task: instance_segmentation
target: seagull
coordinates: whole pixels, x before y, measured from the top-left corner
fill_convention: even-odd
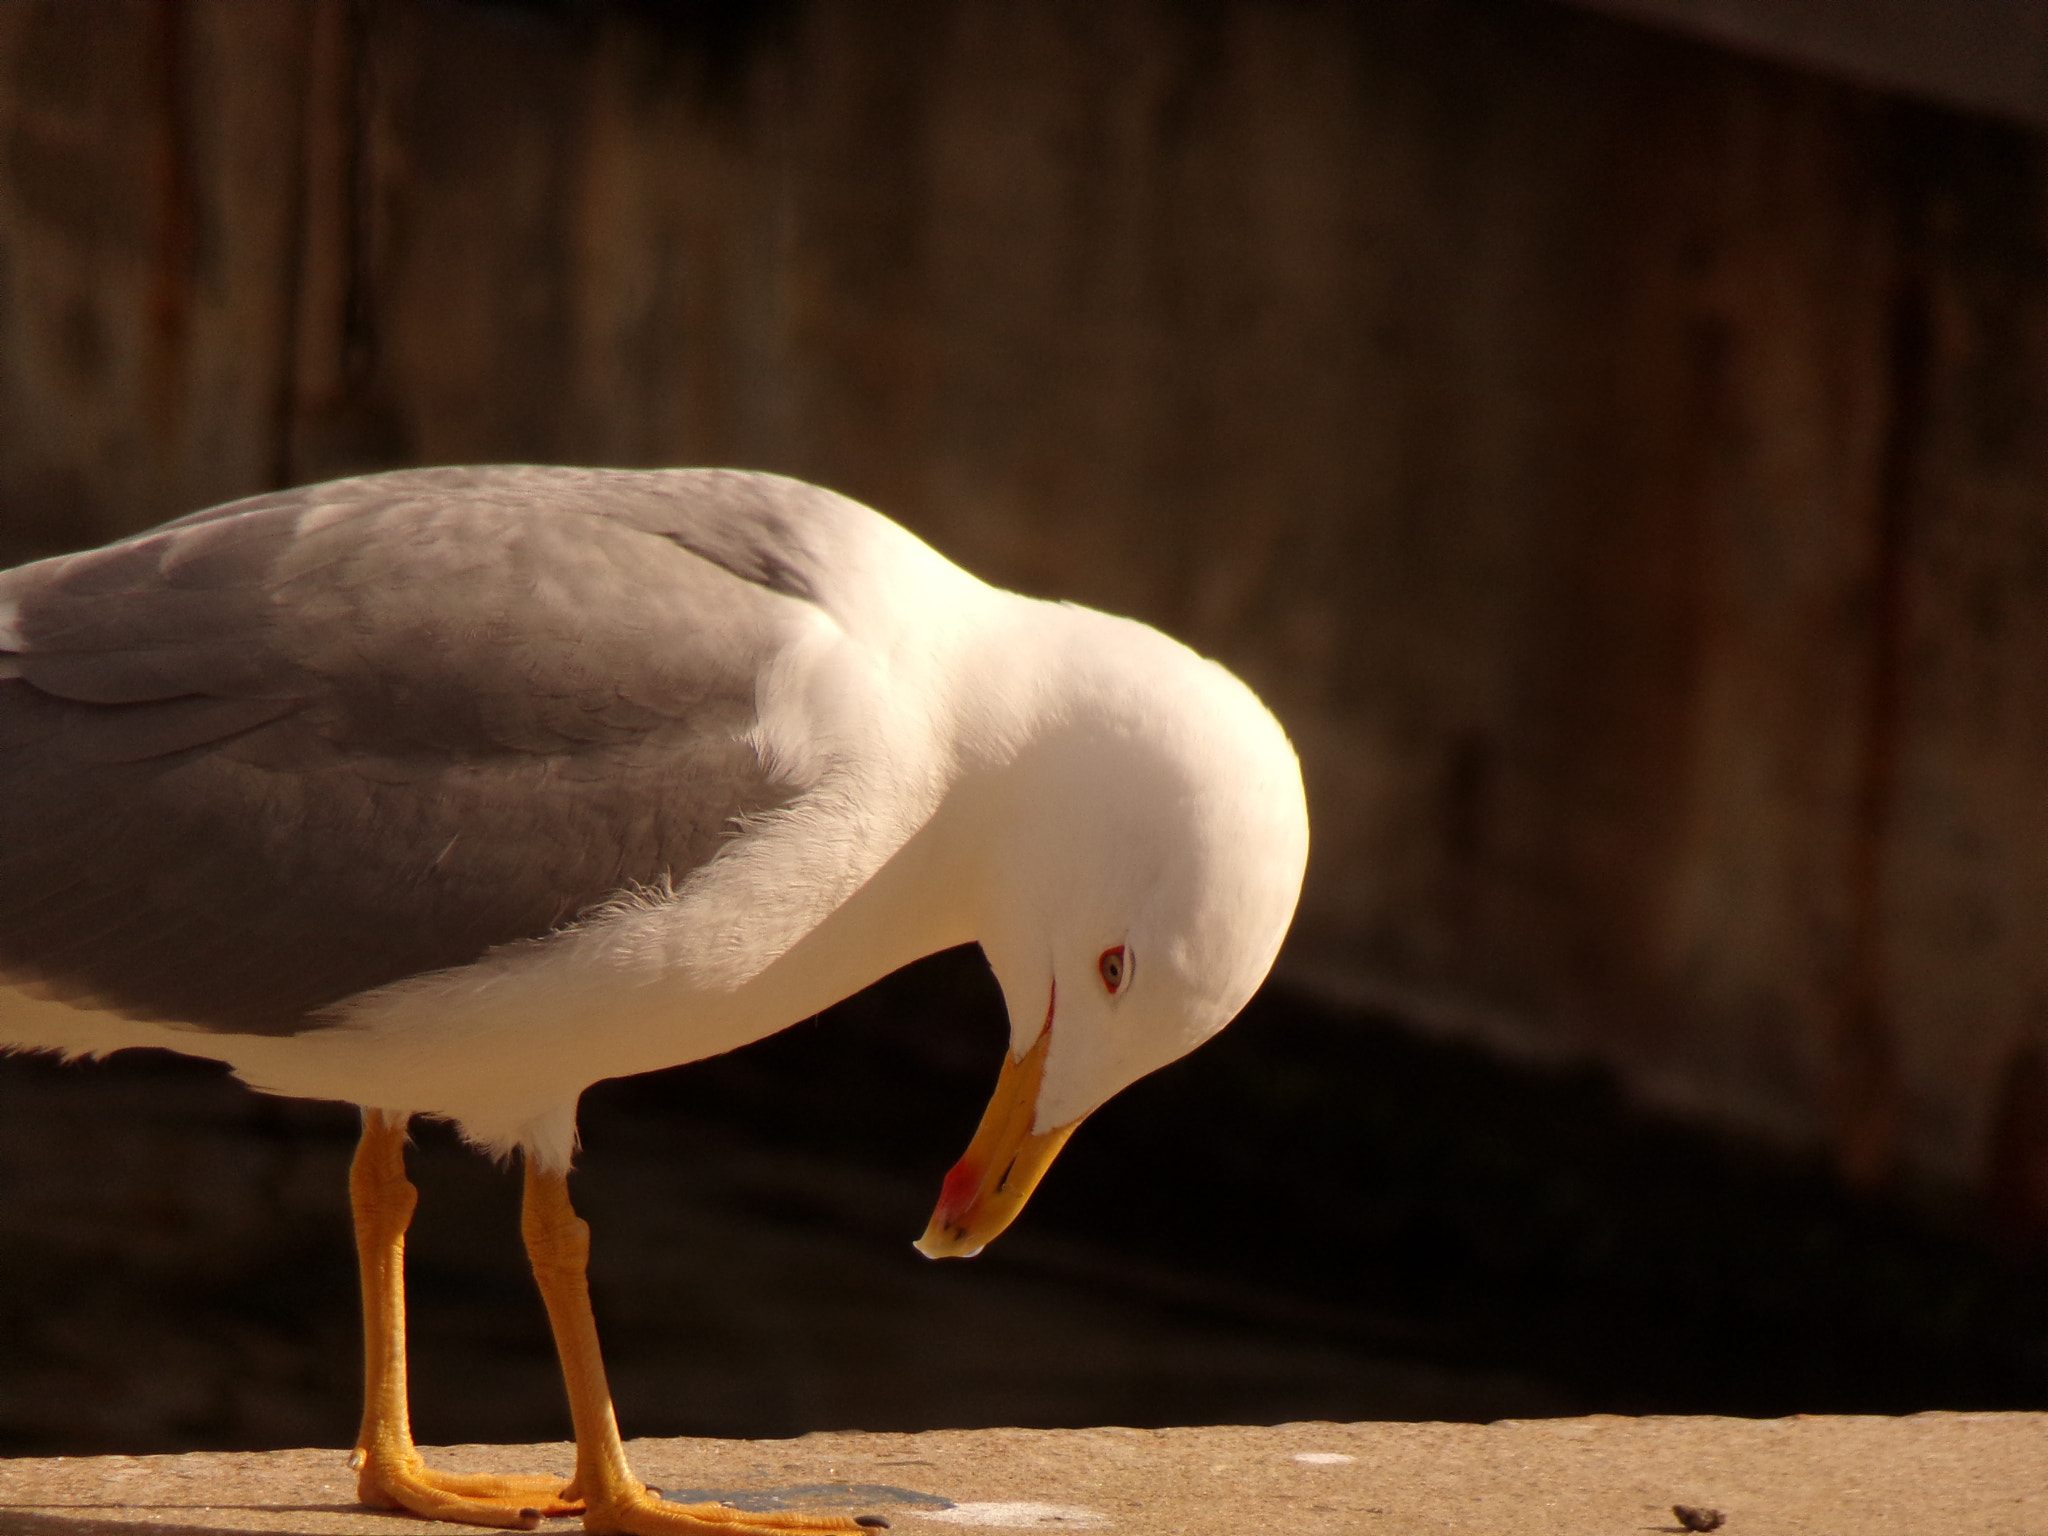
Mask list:
[[[363,1292],[366,1406],[352,1463],[365,1505],[508,1530],[580,1511],[590,1533],[761,1536],[886,1524],[665,1502],[631,1473],[612,1410],[584,1275],[590,1234],[568,1198],[578,1096],[593,1082],[697,1061],[785,1029],[924,954],[978,941],[1004,993],[1011,1039],[991,1102],[917,1246],[930,1257],[971,1256],[1012,1221],[1076,1125],[1121,1088],[1184,1054],[1229,1022],[1267,974],[1296,908],[1308,846],[1301,770],[1283,730],[1251,691],[1223,668],[1142,623],[987,586],[876,511],[801,480],[736,470],[615,470],[512,465],[394,471],[266,494],[195,513],[103,547],[0,571],[0,1049],[85,1057],[148,1046],[221,1061],[258,1091],[356,1103],[363,1117],[349,1184]],[[479,1150],[523,1164],[522,1234],[557,1345],[577,1445],[573,1478],[454,1475],[428,1466],[410,1439],[402,1255],[416,1197],[403,1161],[412,1116],[449,1120]]]

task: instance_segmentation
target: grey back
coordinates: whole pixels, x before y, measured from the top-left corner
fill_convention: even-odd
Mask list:
[[[818,552],[861,508],[800,482],[728,471],[598,471],[511,467],[400,472],[268,495],[202,512],[109,547],[0,573],[0,976],[115,1012],[230,1032],[287,1033],[321,1025],[323,1009],[369,987],[474,960],[493,947],[544,936],[621,891],[679,880],[714,855],[744,817],[790,802],[802,786],[776,781],[751,744],[757,675],[822,602],[830,573]]]

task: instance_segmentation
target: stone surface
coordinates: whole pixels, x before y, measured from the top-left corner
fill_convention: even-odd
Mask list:
[[[637,1468],[651,1482],[773,1508],[778,1491],[800,1491],[787,1507],[883,1513],[898,1531],[1095,1529],[1132,1536],[1198,1536],[1254,1530],[1313,1536],[1446,1531],[1497,1533],[1678,1531],[1674,1503],[1721,1510],[1729,1536],[1832,1532],[2005,1536],[2048,1530],[2048,1415],[1927,1413],[1906,1418],[1805,1417],[1774,1420],[1603,1417],[1476,1424],[1386,1423],[1142,1429],[941,1431],[918,1434],[817,1434],[786,1441],[642,1440],[632,1446]],[[292,1536],[423,1531],[420,1522],[356,1510],[342,1452],[303,1450],[260,1454],[28,1459],[0,1463],[0,1533],[10,1536],[102,1536],[145,1531],[201,1536],[238,1531]],[[568,1446],[456,1447],[431,1455],[436,1464],[457,1469],[567,1471]],[[543,1528],[574,1531],[579,1522],[564,1519]]]

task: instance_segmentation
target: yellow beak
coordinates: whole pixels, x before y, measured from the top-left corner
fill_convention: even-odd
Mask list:
[[[1051,1037],[1049,1026],[1021,1059],[1006,1059],[994,1094],[966,1153],[948,1174],[926,1233],[914,1246],[929,1258],[972,1257],[1014,1220],[1081,1118],[1039,1134],[1032,1134],[1040,1085]]]

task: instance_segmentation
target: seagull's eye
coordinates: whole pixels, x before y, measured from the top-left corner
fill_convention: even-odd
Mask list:
[[[1098,971],[1107,990],[1113,994],[1120,992],[1128,977],[1130,968],[1124,946],[1115,946],[1103,952],[1098,961]]]

